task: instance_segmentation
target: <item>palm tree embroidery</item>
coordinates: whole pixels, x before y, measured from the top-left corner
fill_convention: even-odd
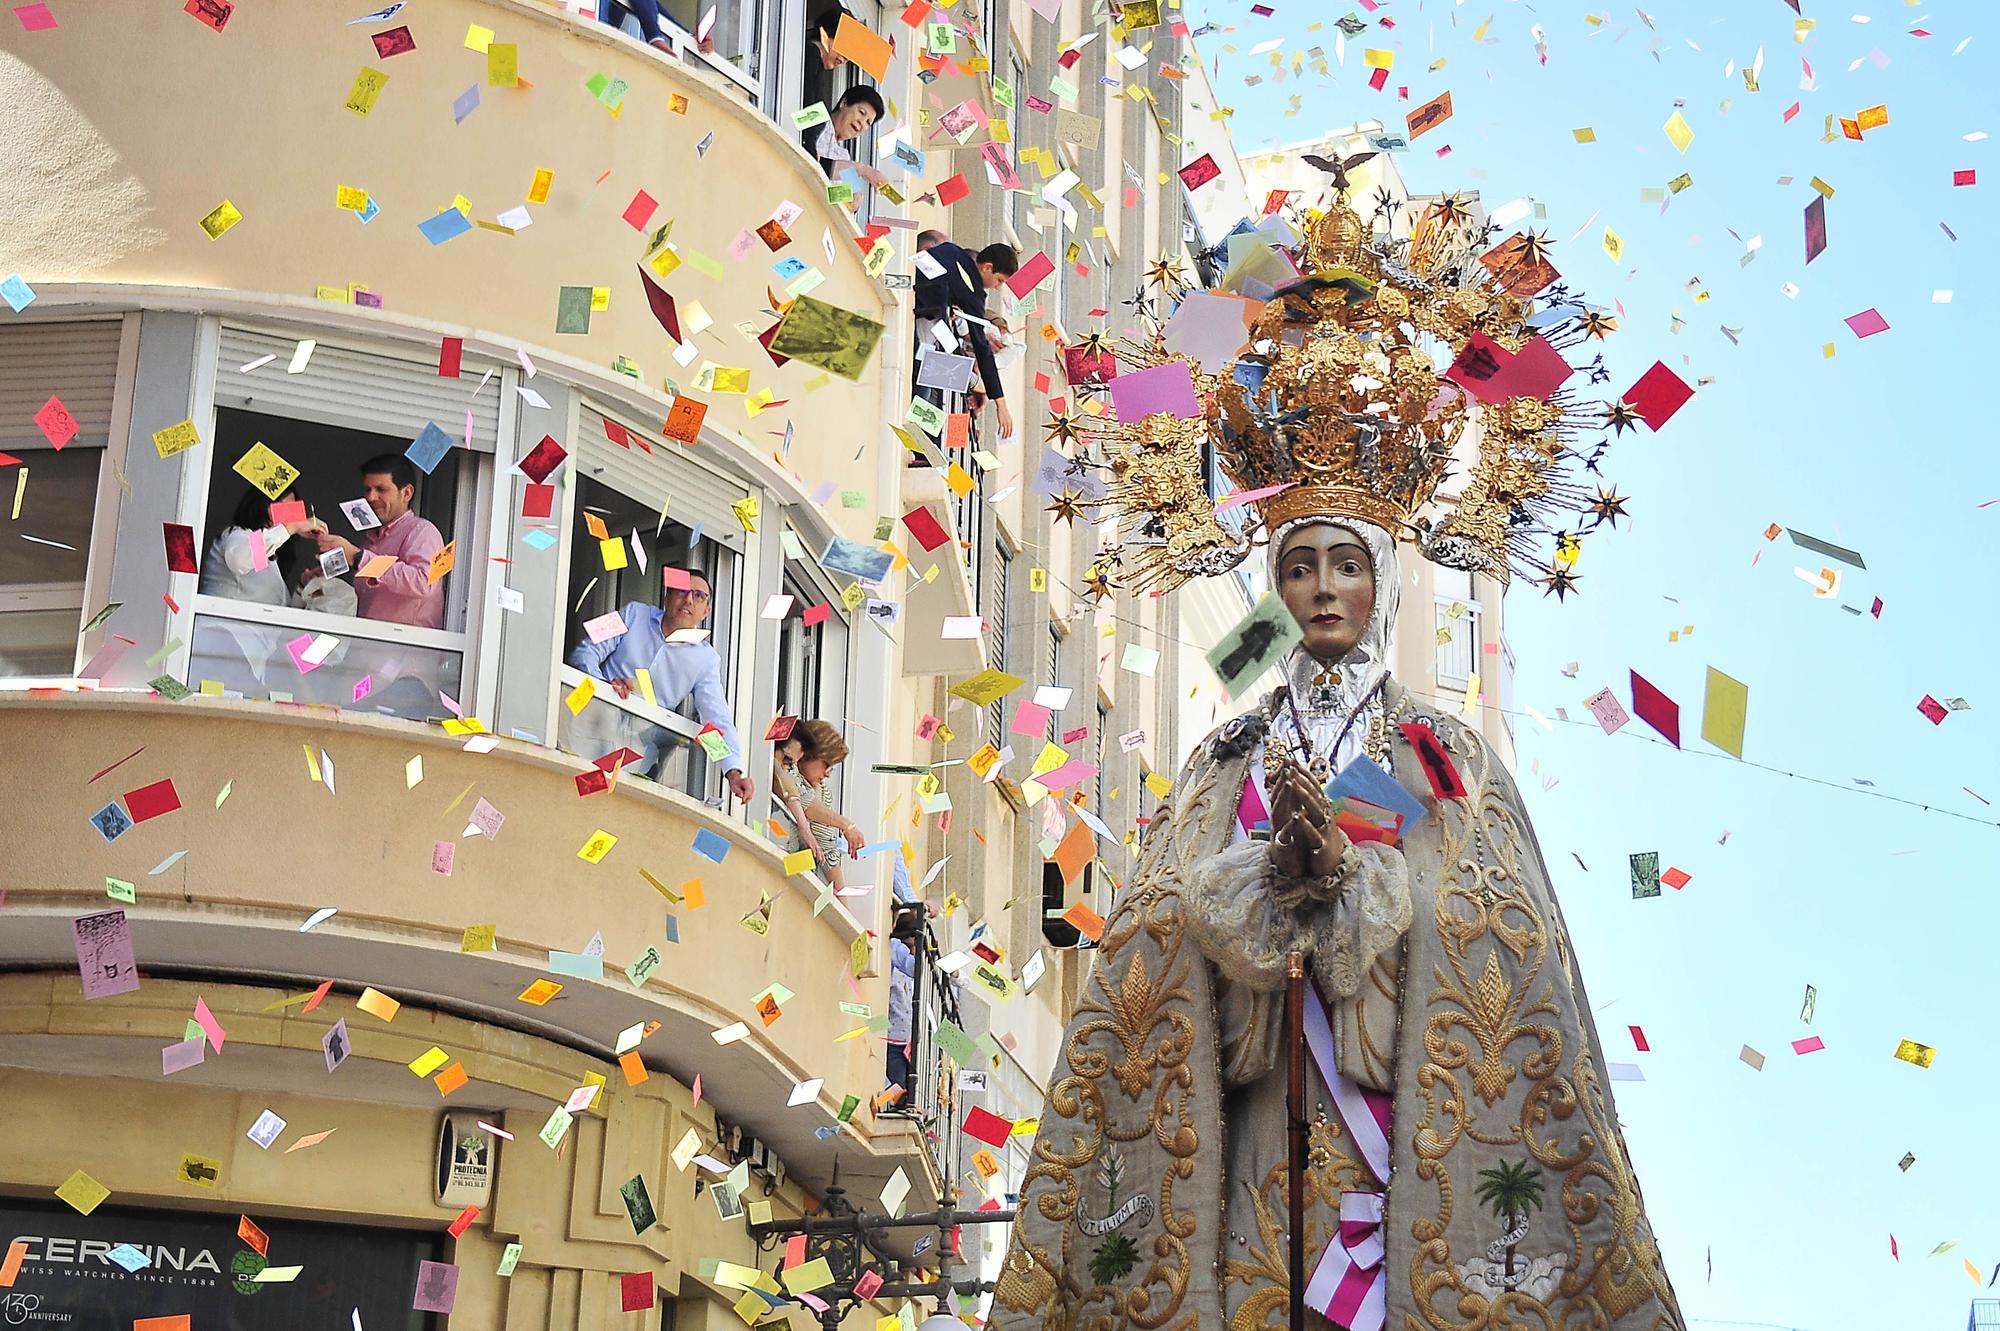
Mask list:
[[[1516,1250],[1521,1239],[1526,1236],[1529,1211],[1542,1205],[1543,1183],[1527,1163],[1502,1162],[1498,1167],[1479,1171],[1475,1197],[1487,1206],[1506,1224],[1503,1282],[1508,1289],[1514,1288]]]

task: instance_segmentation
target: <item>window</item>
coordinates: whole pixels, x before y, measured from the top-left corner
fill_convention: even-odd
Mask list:
[[[63,323],[22,323],[0,330],[0,452],[11,456],[0,468],[0,502],[11,516],[0,539],[0,676],[68,676],[78,668],[79,631],[84,620],[94,512],[106,452],[119,359],[120,320]],[[34,420],[52,396],[60,399],[77,430],[58,450]]]
[[[885,116],[877,120],[849,146],[855,162],[879,166],[881,139],[888,131],[886,104],[889,99],[886,89],[893,88],[902,72],[900,51],[892,58],[884,80]],[[876,0],[845,0],[846,7],[861,23],[877,32],[887,33],[897,26],[894,21],[901,8],[891,11]],[[855,220],[865,227],[874,214],[877,198],[875,188],[857,175],[848,179],[855,192]],[[835,97],[858,85],[876,86],[872,76],[849,62],[834,72],[836,82]],[[806,58],[813,64],[819,63],[810,28]]]
[[[1007,78],[1014,91],[1014,107],[1004,109],[1010,139],[1009,152],[1017,164],[1016,174],[1021,176],[1026,166],[1019,165],[1022,142],[1023,115],[1022,108],[1029,94],[1026,84],[1025,68],[1020,54],[1010,39],[996,35],[995,42],[1007,41]],[[1015,236],[1020,237],[1025,231],[1025,211],[1030,195],[1023,175],[1024,188],[1010,193],[1007,197],[1008,221]]]
[[[961,456],[955,457],[973,478],[973,485],[961,496],[954,493],[953,514],[961,557],[968,564],[975,606],[979,603],[983,561],[978,557],[985,547],[984,519],[986,506],[984,482],[985,469],[973,465],[968,448]]]
[[[845,734],[851,729],[846,716],[849,627],[837,593],[819,581],[816,565],[795,559],[786,564],[782,591],[794,599],[778,628],[777,693],[776,712],[806,719],[825,719]],[[845,763],[832,769],[832,796],[837,807],[842,800]],[[805,613],[818,604],[827,606],[825,617],[809,627],[805,622]]]
[[[807,0],[803,7],[800,47],[801,88],[799,110],[823,102],[830,111],[839,94],[848,86],[847,79],[852,76],[851,64],[828,70],[821,57],[817,25],[822,18],[839,7],[840,0]],[[847,4],[847,8],[865,23],[866,0],[858,11],[854,4]],[[880,25],[870,24],[880,30]]]
[[[1471,674],[1480,667],[1480,616],[1475,579],[1471,573],[1439,567],[1434,569],[1435,625],[1437,633],[1436,670],[1438,682],[1463,687],[1469,682]]]
[[[693,690],[711,664],[719,669],[719,688],[731,728],[765,710],[739,694],[753,677],[744,609],[746,533],[732,508],[752,496],[746,485],[697,461],[687,448],[659,439],[659,423],[585,398],[578,405],[579,422],[572,448],[575,481],[563,527],[567,619],[559,686],[550,700],[558,746],[593,761],[624,746],[641,755],[627,770],[715,803],[723,764],[709,758],[697,736],[703,723]],[[715,654],[667,644],[662,627],[668,611],[689,617]],[[708,586],[669,587],[663,567],[694,567]],[[625,610],[636,605],[630,614],[653,639],[621,632]],[[629,679],[628,697],[618,697],[617,679]],[[722,714],[712,708],[708,719],[720,725]],[[577,701],[588,676],[587,701]],[[762,788],[762,774],[745,771]]]
[[[1052,860],[1043,862],[1042,871],[1043,936],[1054,946],[1065,949],[1087,948],[1096,946],[1063,916],[1077,902],[1089,904],[1093,884],[1094,864],[1086,865],[1079,874],[1073,887],[1065,885],[1060,866]]]
[[[984,614],[991,651],[990,663],[994,669],[1007,670],[1009,661],[1009,611],[1012,553],[1004,539],[996,537],[992,545],[988,569],[989,599]],[[989,705],[989,735],[994,747],[1005,749],[1008,744],[1008,730],[1005,709],[1007,700],[1002,698]]]
[[[661,29],[684,60],[714,69],[738,85],[753,104],[764,104],[765,81],[760,54],[765,45],[764,29],[767,18],[766,0],[660,0]],[[645,40],[645,33],[629,8],[615,0],[609,12],[614,24],[636,39]],[[706,51],[695,41],[702,19],[714,11]]]
[[[707,640],[721,658],[724,688],[735,656],[734,623],[740,556],[694,527],[662,514],[652,501],[637,499],[587,475],[578,481],[570,532],[562,700],[557,711],[557,745],[592,761],[626,747],[640,754],[628,770],[701,798],[710,790],[710,760],[694,737],[702,728],[692,690],[696,679],[676,673],[682,648],[666,645],[669,622],[645,617],[634,634],[621,629],[650,609],[680,613],[710,634]],[[669,589],[663,569],[697,569],[687,588]],[[591,679],[586,702],[573,702],[587,674]],[[616,680],[629,680],[629,695],[620,698]]]
[[[1107,733],[1110,723],[1110,713],[1100,696],[1096,709],[1096,728],[1095,737],[1097,774],[1094,779],[1092,809],[1100,819],[1109,824],[1110,820],[1105,802],[1105,784],[1109,750]]]
[[[1060,621],[1051,620],[1048,632],[1048,647],[1047,668],[1048,684],[1051,689],[1060,689],[1062,685],[1062,656],[1066,633]],[[1051,709],[1048,721],[1047,739],[1051,742],[1057,742],[1062,723],[1059,709]]]
[[[1070,283],[1074,275],[1073,266],[1067,255],[1069,243],[1068,234],[1059,221],[1055,235],[1055,244],[1050,247],[1052,257],[1055,261],[1052,312],[1054,322],[1062,329],[1065,336],[1069,335],[1070,325],[1067,303]]]
[[[0,676],[67,676],[78,667],[76,654],[83,609],[93,514],[104,449],[71,444],[60,453],[49,449],[23,450],[19,464],[0,468],[6,491],[0,499],[11,507],[15,493],[22,497],[20,514],[0,568]]]
[[[195,533],[200,576],[194,600],[186,683],[203,691],[375,710],[413,720],[474,711],[466,696],[469,590],[486,574],[479,493],[491,480],[486,455],[496,447],[504,372],[481,379],[482,367],[467,364],[462,380],[438,377],[435,360],[320,341],[309,349],[298,374],[287,372],[297,335],[225,325],[220,330],[205,483],[186,515]],[[236,467],[259,457],[279,459],[294,477],[273,495],[254,487]],[[297,500],[320,532],[270,535],[272,500]],[[427,474],[408,458],[414,443],[428,435],[444,446]],[[362,465],[385,455],[391,459],[370,489]],[[397,560],[364,577],[362,570],[386,554]]]

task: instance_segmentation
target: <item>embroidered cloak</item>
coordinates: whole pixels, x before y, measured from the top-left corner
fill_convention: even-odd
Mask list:
[[[1511,777],[1474,730],[1420,706],[1392,679],[1384,692],[1393,775],[1431,811],[1404,835],[1408,931],[1379,954],[1347,996],[1326,991],[1339,1075],[1391,1095],[1381,1278],[1388,1331],[1685,1331],[1620,1134],[1592,1018],[1542,857]],[[1244,783],[1263,741],[1267,711],[1227,722],[1194,751],[1142,843],[1138,872],[1114,908],[1052,1076],[991,1315],[996,1331],[1236,1331],[1285,1327],[1288,1312],[1282,989],[1253,963],[1259,950],[1326,932],[1271,905],[1249,929],[1214,917],[1230,897],[1267,896],[1260,841],[1230,846]],[[1307,1272],[1340,1229],[1343,1195],[1381,1190],[1338,1114],[1323,1115],[1310,1134]],[[1444,745],[1468,793],[1435,801],[1418,756],[1397,727],[1424,722]],[[1310,1082],[1323,1110],[1328,1086],[1316,1074]]]

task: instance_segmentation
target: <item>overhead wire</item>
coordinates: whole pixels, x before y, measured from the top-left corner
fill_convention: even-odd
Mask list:
[[[1872,786],[1862,786],[1722,753],[1686,748],[1628,727],[1608,736],[1673,748],[1682,755],[1713,760],[1727,760],[1775,776],[1819,786],[1857,796],[1884,801],[2000,831],[2000,819],[1984,817],[1914,798],[1897,795]],[[1163,630],[1120,613],[1089,597],[1050,570],[1048,574],[1050,586],[1059,585],[1077,600],[1082,610],[1104,617],[1166,643],[1178,641]],[[1569,717],[1549,717],[1519,708],[1507,708],[1492,700],[1480,704],[1506,716],[1534,720],[1552,728],[1556,723],[1589,728],[1597,723]],[[1406,689],[1439,705],[1461,703],[1462,695],[1443,696],[1405,683]],[[1042,555],[1046,549],[1037,542],[1022,541],[1020,546]]]

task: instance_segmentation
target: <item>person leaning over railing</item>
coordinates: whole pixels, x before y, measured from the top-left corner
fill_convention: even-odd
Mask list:
[[[795,724],[794,731],[775,747],[773,755],[772,790],[775,812],[782,821],[787,834],[784,848],[788,854],[811,848],[819,859],[815,842],[808,841],[808,830],[812,825],[806,813],[798,767],[808,751],[806,739]],[[830,867],[822,864],[822,870]]]
[[[944,234],[930,229],[919,235],[919,249],[942,273],[927,277],[920,267],[915,287],[914,311],[921,345],[947,349],[936,339],[933,328],[946,321],[965,323],[961,342],[968,345],[978,371],[978,385],[967,394],[967,408],[976,416],[988,398],[993,402],[1001,439],[1011,438],[1016,430],[986,325],[1006,333],[1006,319],[987,313],[987,293],[998,289],[1019,270],[1018,253],[1006,243],[989,244],[975,253],[946,238]],[[952,321],[954,311],[966,319]]]
[[[598,21],[615,26],[620,26],[624,17],[629,14],[638,24],[649,44],[672,55],[675,50],[674,43],[666,34],[660,24],[661,8],[658,0],[598,0]]]
[[[743,747],[722,684],[721,656],[709,641],[671,640],[677,632],[697,629],[711,609],[711,587],[706,574],[693,567],[668,570],[686,585],[666,587],[664,608],[636,601],[625,604],[619,612],[627,631],[602,642],[580,641],[569,655],[568,664],[593,678],[609,683],[620,699],[630,698],[638,671],[647,670],[658,706],[672,711],[692,694],[700,721],[719,730],[727,751],[720,763],[729,788],[739,801],[748,802],[754,793],[754,781],[744,773]],[[668,735],[650,728],[648,767],[663,759]]]
[[[214,537],[200,566],[199,590],[202,594],[274,606],[285,604],[287,588],[278,550],[295,550],[298,543],[286,544],[293,535],[310,534],[317,526],[311,517],[276,524],[270,520],[271,498],[256,487],[246,487],[228,524]],[[274,660],[282,660],[283,631],[272,625],[218,618],[214,620],[219,638],[206,644],[214,677],[228,688],[259,695],[268,687],[268,672]],[[283,501],[296,501],[296,491],[285,490]],[[219,641],[233,643],[234,653],[226,653]]]
[[[829,110],[829,119],[802,132],[801,144],[818,162],[829,180],[836,180],[843,170],[850,167],[871,186],[881,186],[888,178],[871,164],[857,161],[848,145],[856,141],[885,114],[886,106],[879,92],[867,85],[856,85],[845,92]]]
[[[842,864],[864,845],[866,838],[857,825],[833,807],[830,772],[847,758],[849,751],[840,730],[824,720],[806,720],[796,728],[804,747],[798,765],[803,809],[820,859],[837,888],[845,886]]]

